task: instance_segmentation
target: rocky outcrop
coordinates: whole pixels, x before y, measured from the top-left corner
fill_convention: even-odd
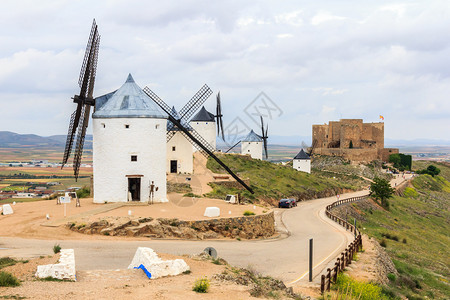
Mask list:
[[[272,237],[275,233],[274,216],[273,211],[262,215],[212,219],[206,220],[186,221],[175,219],[154,219],[150,217],[146,218],[125,218],[105,219],[87,224],[70,223],[66,226],[74,231],[86,234],[99,234],[115,236],[141,236],[155,238],[205,239],[232,238],[251,239]]]
[[[374,239],[373,238],[373,242],[376,254],[376,263],[374,264],[376,271],[378,279],[377,281],[383,284],[387,284],[389,283],[388,274],[394,274],[398,276],[398,272],[396,269],[394,264],[389,256],[386,252],[384,248]]]

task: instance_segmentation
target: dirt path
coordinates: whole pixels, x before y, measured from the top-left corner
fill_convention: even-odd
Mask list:
[[[6,269],[23,280],[22,286],[11,288],[0,288],[0,295],[7,297],[17,295],[31,299],[142,299],[146,298],[153,299],[259,299],[249,296],[249,287],[215,280],[212,275],[220,273],[225,269],[225,265],[216,265],[208,261],[201,261],[186,257],[178,257],[170,255],[160,255],[164,259],[183,258],[192,270],[190,274],[161,278],[150,281],[141,270],[116,269],[102,270],[77,271],[77,282],[64,282],[38,281],[32,278],[38,264],[52,263],[52,258],[35,259],[25,264],[20,263]],[[201,294],[192,291],[195,280],[206,276],[211,282],[209,293]]]

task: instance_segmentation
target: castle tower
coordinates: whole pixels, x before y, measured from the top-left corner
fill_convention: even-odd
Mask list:
[[[198,132],[200,136],[201,136],[216,150],[216,127],[215,116],[211,113],[206,110],[204,105],[199,112],[191,119],[189,123],[192,128]],[[194,146],[194,151],[198,150]]]
[[[241,141],[241,154],[244,155],[249,155],[253,158],[262,160],[263,148],[263,139],[252,130],[251,130],[249,134],[243,139]]]
[[[96,99],[95,113],[93,115],[93,155],[94,203],[136,201],[145,202],[149,201],[150,191],[150,183],[155,183],[153,202],[166,202],[166,137],[167,115],[142,90],[134,81],[130,73],[124,84],[117,91],[107,94]]]
[[[301,151],[294,157],[293,162],[293,168],[299,171],[305,172],[307,173],[311,173],[311,160],[309,155],[305,153],[303,149],[301,149]]]

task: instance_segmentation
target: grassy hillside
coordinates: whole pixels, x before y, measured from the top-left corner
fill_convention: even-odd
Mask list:
[[[297,171],[291,167],[260,160],[254,160],[247,156],[219,154],[220,159],[243,179],[249,179],[250,185],[256,194],[253,195],[244,190],[222,186],[222,185],[212,183],[213,191],[207,196],[216,197],[225,197],[226,194],[235,194],[240,191],[245,199],[252,201],[256,199],[268,202],[273,204],[281,198],[286,197],[295,197],[302,200],[331,195],[339,193],[344,189],[351,190],[355,190],[361,187],[346,183],[336,178],[315,175]],[[207,167],[214,172],[219,173],[226,173],[226,171],[211,158],[208,158]]]
[[[355,203],[349,206],[353,209],[352,215],[358,212],[361,222],[360,226],[364,232],[377,238],[380,243],[385,246],[399,272],[399,276],[395,278],[391,275],[391,285],[385,288],[394,294],[406,296],[410,299],[423,299],[424,297],[440,299],[444,299],[450,295],[449,281],[450,277],[450,261],[448,248],[450,244],[450,183],[448,177],[450,173],[450,168],[444,165],[435,165],[441,168],[443,176],[432,177],[428,175],[422,175],[414,179],[411,186],[404,191],[404,197],[396,196],[390,200],[391,205],[390,211],[386,211],[376,206],[365,203]],[[425,167],[430,163],[425,163]]]

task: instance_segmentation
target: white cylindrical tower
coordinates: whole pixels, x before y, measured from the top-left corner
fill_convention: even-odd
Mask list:
[[[303,149],[301,149],[301,151],[294,157],[293,162],[293,168],[299,171],[305,172],[307,173],[311,173],[311,159],[309,155],[305,153]]]
[[[263,143],[263,139],[252,130],[251,130],[249,134],[243,139],[241,141],[241,154],[244,155],[249,155],[253,158],[262,160]]]
[[[206,110],[204,105],[199,112],[191,119],[189,123],[192,128],[200,134],[200,136],[214,148],[212,149],[216,149],[216,127],[215,116],[211,113]],[[198,149],[194,147],[194,152]]]
[[[94,185],[94,203],[135,201],[146,202],[152,200],[156,202],[167,202],[166,191],[166,137],[167,115],[142,90],[134,81],[130,74],[123,86],[115,92],[96,99],[96,110],[93,116],[93,151]]]

